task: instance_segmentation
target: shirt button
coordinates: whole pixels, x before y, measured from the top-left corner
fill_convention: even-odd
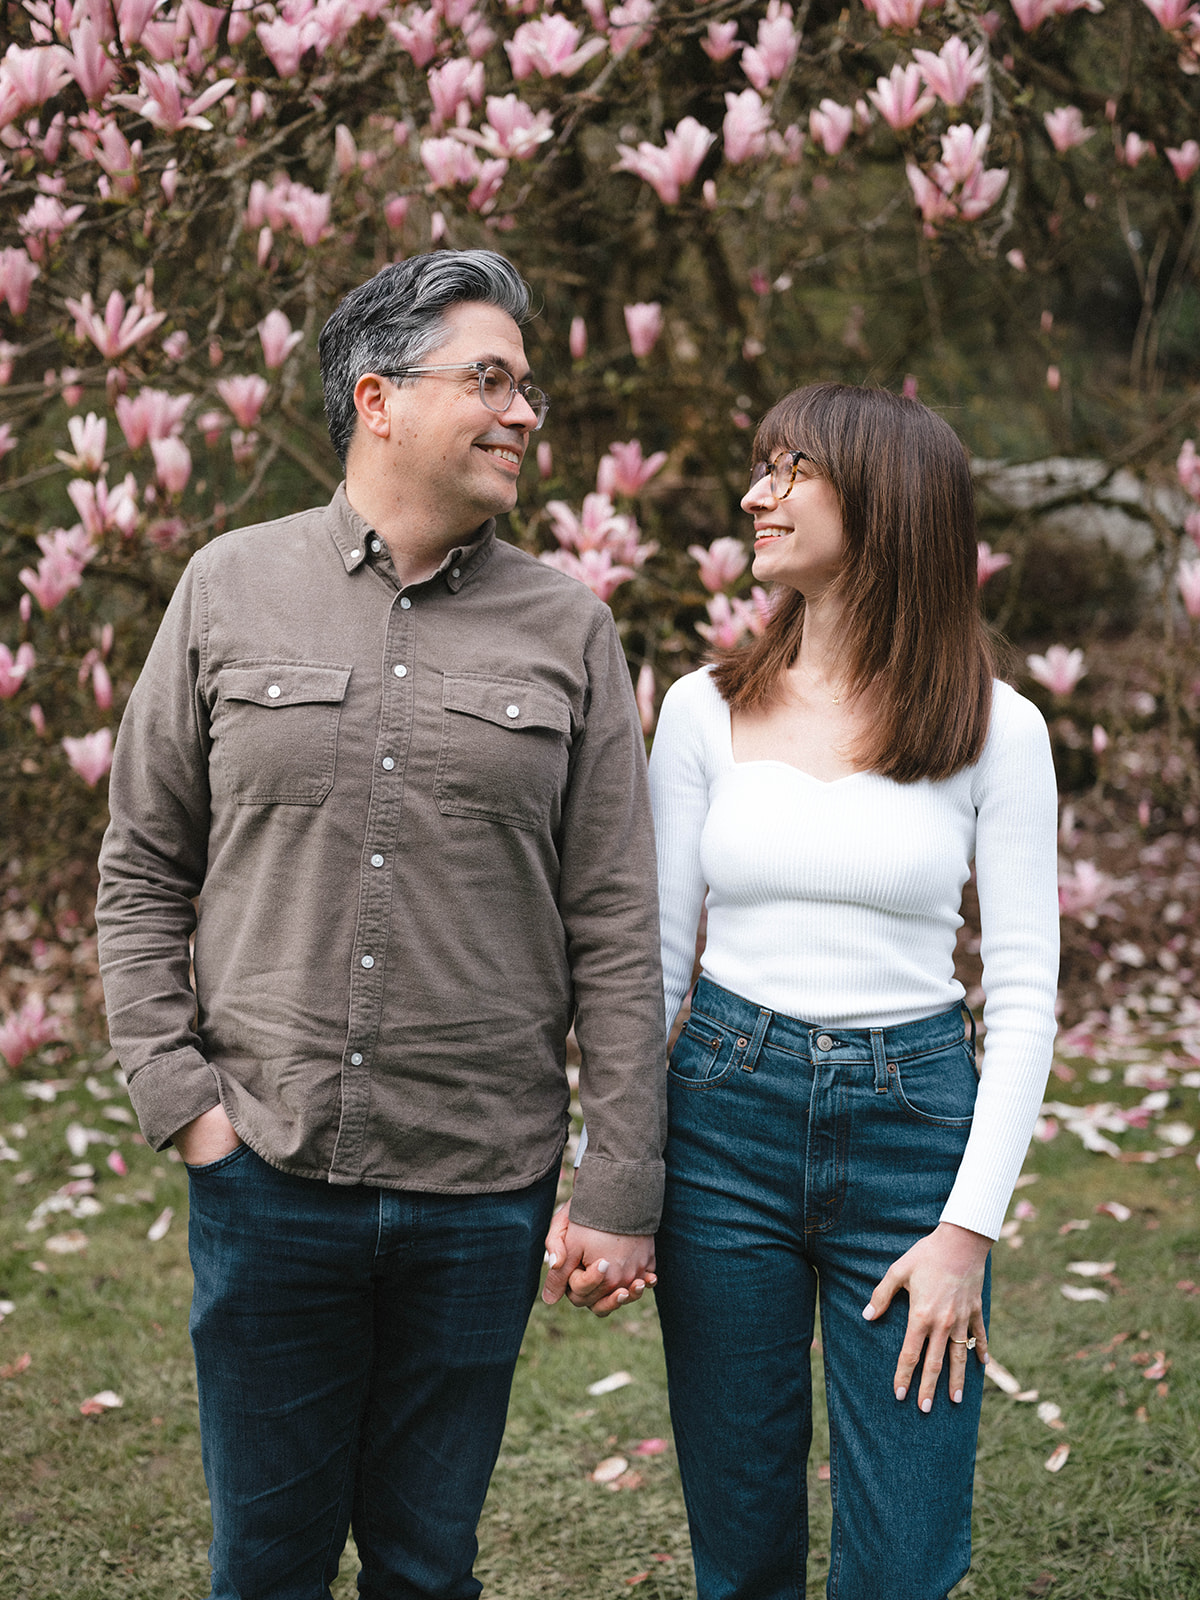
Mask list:
[[[823,1051],[828,1051],[833,1048],[834,1042],[831,1036],[823,1033],[817,1037],[816,1042],[819,1049]]]
[[[279,698],[281,694],[281,690],[280,686],[276,684],[271,684],[267,691],[269,697],[275,699]]]
[[[353,1052],[349,1058],[351,1065],[358,1066],[362,1065],[364,1059],[362,1054],[358,1052]]]
[[[370,857],[371,865],[376,868],[383,867],[385,858],[382,854],[376,853]]]
[[[451,576],[457,579],[461,575],[459,567],[454,567],[451,572]]]
[[[515,718],[519,716],[520,712],[520,707],[516,704],[509,704],[506,708],[506,715],[510,718]]]
[[[370,955],[364,955],[361,959],[361,966],[365,969],[370,969],[374,967],[375,963],[375,958]]]
[[[361,557],[362,553],[361,549],[351,549],[350,556],[352,560],[356,561]]]
[[[370,543],[370,548],[373,553],[377,554],[381,552],[382,546],[381,541],[377,539],[372,539]]]
[[[401,608],[406,610],[411,608],[412,602],[409,597],[406,596],[401,598],[400,603]]]
[[[381,764],[383,769],[390,772],[395,768],[395,759],[389,756],[385,756],[382,760]]]
[[[403,664],[398,664],[393,667],[394,675],[400,678],[404,678],[407,674],[408,668]]]

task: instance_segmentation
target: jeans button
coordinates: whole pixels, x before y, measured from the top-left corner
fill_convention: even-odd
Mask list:
[[[736,1042],[736,1047],[739,1049],[743,1049],[747,1047],[749,1042],[747,1038],[743,1036],[738,1038]]]
[[[834,1042],[830,1035],[823,1033],[817,1036],[816,1043],[819,1049],[823,1051],[828,1051],[833,1048]]]

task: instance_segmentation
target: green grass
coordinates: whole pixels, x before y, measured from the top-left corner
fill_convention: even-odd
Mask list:
[[[186,1183],[182,1167],[134,1142],[131,1128],[103,1114],[121,1099],[95,1100],[83,1078],[112,1086],[110,1068],[54,1066],[64,1085],[52,1105],[27,1098],[19,1081],[0,1083],[0,1132],[19,1160],[0,1160],[0,1300],[15,1303],[0,1327],[0,1368],[31,1362],[0,1382],[0,1600],[198,1600],[207,1593],[207,1517],[187,1332]],[[977,1479],[974,1569],[955,1595],[998,1600],[1045,1594],[1053,1600],[1200,1600],[1200,1383],[1196,1363],[1200,1297],[1176,1286],[1200,1278],[1200,1237],[1194,1146],[1152,1166],[1087,1153],[1066,1133],[1030,1152],[1037,1181],[1019,1191],[1038,1211],[1020,1226],[1021,1248],[997,1245],[991,1348],[1024,1385],[1061,1407],[1062,1429],[1048,1427],[1032,1402],[1016,1402],[988,1384]],[[601,1323],[565,1306],[535,1310],[519,1366],[508,1433],[480,1531],[479,1575],[495,1600],[638,1595],[646,1600],[680,1600],[694,1592],[674,1454],[635,1455],[640,1440],[669,1436],[661,1351],[652,1304],[644,1303]],[[119,1178],[103,1164],[109,1145],[91,1146],[99,1214],[53,1214],[39,1231],[26,1230],[34,1208],[70,1180],[66,1128],[73,1121],[116,1137],[129,1172]],[[819,1419],[809,1478],[813,1536],[807,1593],[823,1594],[829,1517]],[[601,1458],[625,1455],[641,1482],[613,1491],[589,1478]],[[106,1388],[122,1396],[123,1407],[83,1417],[80,1402]],[[1109,1280],[1086,1280],[1066,1270],[1078,1259],[1116,1262]],[[1060,1294],[1062,1283],[1101,1285],[1109,1300],[1074,1304]],[[56,1255],[47,1240],[74,1228],[88,1236],[85,1252]],[[622,1368],[634,1381],[613,1393],[590,1398],[588,1384]],[[176,1213],[165,1238],[151,1243],[146,1231],[167,1205]],[[1053,1095],[1083,1101],[1099,1094],[1082,1077]],[[1179,1089],[1172,1118],[1196,1116],[1195,1090]],[[1043,1465],[1058,1442],[1071,1446],[1066,1467],[1052,1475]],[[352,1552],[335,1589],[337,1600],[354,1595]],[[1132,1208],[1124,1223],[1094,1211],[1109,1198]],[[1142,1375],[1159,1350],[1172,1365],[1161,1381]],[[1106,1086],[1105,1097],[1133,1104],[1143,1091]],[[1158,1148],[1151,1135],[1129,1134],[1130,1151]],[[1070,1219],[1088,1220],[1088,1230],[1059,1233]]]

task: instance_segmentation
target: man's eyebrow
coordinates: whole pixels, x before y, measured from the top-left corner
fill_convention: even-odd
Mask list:
[[[531,369],[527,366],[524,374],[519,377],[513,372],[511,360],[506,356],[495,354],[482,354],[474,359],[484,366],[495,366],[504,370],[520,382],[528,381],[531,375]]]

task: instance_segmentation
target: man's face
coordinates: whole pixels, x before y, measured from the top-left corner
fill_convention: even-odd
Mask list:
[[[511,510],[516,503],[518,474],[536,418],[527,401],[516,391],[506,412],[496,413],[483,404],[476,371],[430,373],[402,385],[387,383],[397,473],[403,480],[405,498],[421,502],[452,542],[474,531],[487,518]],[[444,313],[445,340],[417,363],[423,367],[479,362],[504,368],[520,383],[530,375],[519,327],[507,313],[488,303],[465,302],[453,305]]]

